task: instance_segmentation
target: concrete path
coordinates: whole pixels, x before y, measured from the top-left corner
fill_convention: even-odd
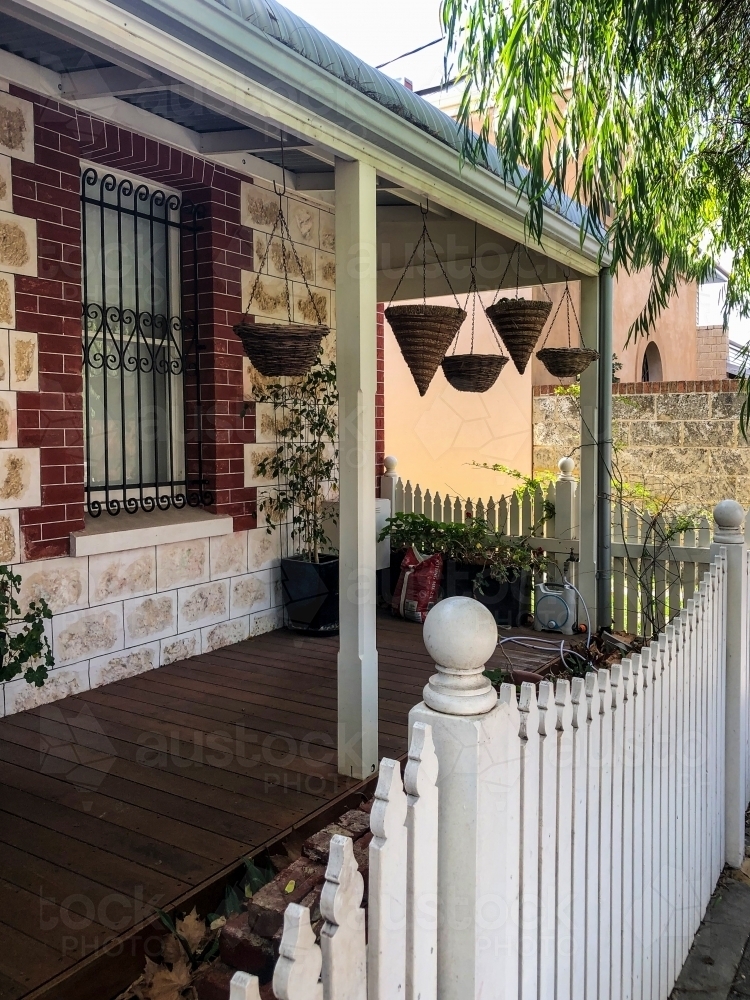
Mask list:
[[[720,879],[686,962],[678,978],[672,994],[672,1000],[747,1000],[750,996],[750,878],[734,875],[727,869]]]

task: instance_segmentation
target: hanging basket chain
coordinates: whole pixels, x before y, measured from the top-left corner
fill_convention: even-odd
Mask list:
[[[571,327],[570,315],[572,310],[578,334],[580,344],[582,337],[580,323],[572,298],[569,286],[569,279],[566,275],[564,292],[553,314],[548,326],[546,335],[542,345],[542,349],[545,347],[557,317],[564,301],[566,306],[567,336],[568,344],[568,348],[572,348]]]
[[[458,308],[461,308],[456,294],[445,269],[438,255],[427,225],[427,210],[420,208],[423,219],[423,224],[420,236],[409,258],[389,301],[390,308],[418,252],[420,245],[422,246],[423,292],[423,303],[426,303],[426,258],[427,242],[429,242],[432,251]]]
[[[286,240],[288,240],[297,270],[301,275],[317,321],[318,326],[324,325],[317,302],[310,287],[305,272],[298,255],[282,208],[282,196],[279,194],[279,207],[272,231],[268,237],[249,299],[245,316],[249,315],[252,303],[255,298],[263,277],[263,270],[266,264],[270,253],[272,241],[278,232],[281,243],[282,266],[284,274],[286,306],[289,323],[292,324],[291,297]]]

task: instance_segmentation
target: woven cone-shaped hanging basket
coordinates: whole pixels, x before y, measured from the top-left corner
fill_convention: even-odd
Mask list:
[[[466,318],[466,313],[462,308],[422,304],[391,306],[385,310],[385,316],[391,326],[404,358],[411,372],[420,394],[424,396],[437,370],[457,332]]]
[[[544,348],[537,352],[537,356],[549,372],[554,376],[560,378],[570,378],[581,374],[591,363],[599,358],[599,353],[592,349],[576,347],[563,347],[559,348]]]
[[[245,319],[234,327],[234,331],[241,340],[246,354],[254,366],[264,377],[303,376],[314,364],[318,356],[322,337],[329,333],[329,327],[320,325],[255,323]]]
[[[508,359],[505,355],[459,354],[445,357],[442,362],[442,369],[449,384],[458,391],[480,393],[486,392],[494,385]]]
[[[486,313],[501,338],[519,373],[523,374],[552,308],[552,302],[521,299],[502,298],[486,309]]]

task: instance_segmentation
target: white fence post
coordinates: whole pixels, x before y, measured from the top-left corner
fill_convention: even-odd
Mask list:
[[[727,565],[727,596],[725,630],[726,682],[725,777],[725,803],[726,831],[725,862],[734,867],[740,867],[744,859],[745,827],[745,814],[747,803],[748,705],[748,637],[747,633],[748,615],[747,549],[744,533],[745,512],[740,504],[732,500],[724,500],[714,508],[714,539],[712,550],[715,555],[725,546]]]
[[[512,976],[518,965],[517,946],[508,948],[508,937],[518,933],[512,901],[506,898],[506,880],[515,878],[515,904],[517,912],[517,840],[515,851],[506,849],[505,835],[511,833],[503,782],[510,782],[513,789],[517,789],[518,751],[512,747],[504,754],[505,707],[498,705],[497,695],[482,670],[495,649],[498,629],[490,612],[475,600],[456,596],[440,602],[431,611],[424,625],[424,642],[438,669],[424,690],[424,702],[410,711],[410,726],[420,722],[431,725],[438,766],[438,993],[441,1000],[466,1000],[497,995],[500,982],[509,995],[515,995]]]
[[[386,456],[384,459],[384,465],[385,469],[380,478],[380,498],[390,500],[392,511],[395,511],[396,489],[398,478],[398,474],[396,473],[397,459],[393,456]]]

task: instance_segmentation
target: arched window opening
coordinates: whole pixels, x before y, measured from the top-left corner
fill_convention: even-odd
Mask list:
[[[657,345],[653,342],[649,342],[644,353],[641,372],[641,380],[644,382],[658,382],[663,381],[663,376],[661,356]]]

